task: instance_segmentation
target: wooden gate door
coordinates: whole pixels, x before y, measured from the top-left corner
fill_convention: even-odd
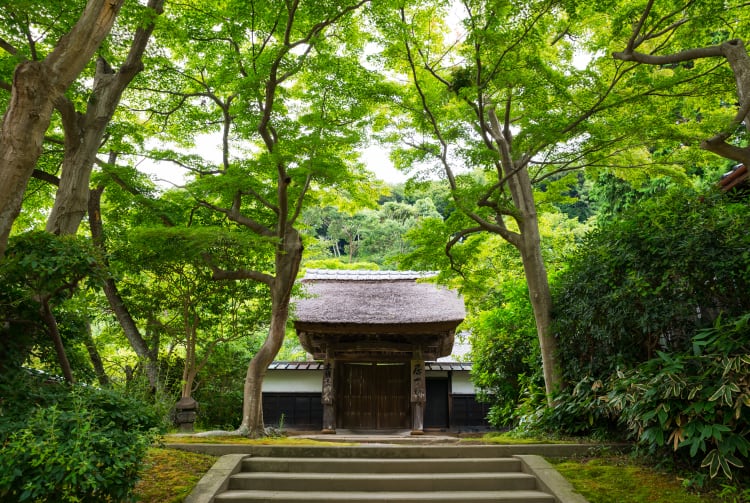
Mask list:
[[[408,429],[410,424],[409,366],[405,364],[342,363],[338,366],[336,379],[337,393],[337,427],[347,429]]]

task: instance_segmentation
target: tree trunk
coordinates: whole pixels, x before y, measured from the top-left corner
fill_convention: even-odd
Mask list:
[[[265,432],[264,426],[262,400],[262,384],[267,368],[273,361],[281,347],[285,336],[288,313],[288,301],[285,306],[273,301],[272,305],[271,324],[268,335],[260,349],[252,359],[248,367],[244,387],[243,418],[239,430],[242,434],[252,438],[258,438],[264,436]]]
[[[186,354],[183,369],[181,398],[188,398],[192,396],[192,391],[197,371],[196,355],[197,337],[197,320],[189,321],[190,317],[190,305],[183,305],[184,309],[183,316],[185,321],[184,325]]]
[[[543,373],[548,404],[552,405],[552,394],[560,389],[562,380],[557,362],[557,343],[551,331],[552,317],[552,298],[541,247],[541,237],[538,225],[538,219],[531,181],[526,166],[515,169],[515,175],[509,177],[508,184],[515,206],[519,210],[521,217],[519,221],[520,237],[517,247],[521,255],[530,296],[530,300],[535,319],[543,367]]]
[[[14,73],[10,101],[3,118],[0,136],[0,187],[4,187],[0,194],[0,256],[4,255],[12,225],[20,211],[25,189],[35,167],[40,154],[44,135],[49,124],[54,104],[81,72],[110,30],[124,0],[89,0],[79,20],[69,33],[62,37],[53,51],[42,61],[29,61],[19,64]]]
[[[105,295],[131,346],[140,360],[144,363],[151,390],[156,391],[159,386],[159,372],[157,358],[158,351],[150,351],[118,290],[115,281],[111,276],[105,280],[104,289]],[[93,243],[102,253],[104,266],[109,267],[106,246],[104,239],[103,224],[101,218],[101,196],[105,187],[100,186],[91,191],[88,204],[89,208],[89,222]]]
[[[284,240],[277,251],[276,262],[276,274],[271,287],[272,309],[269,333],[260,349],[250,362],[247,372],[244,387],[243,414],[242,422],[238,430],[242,434],[254,438],[262,437],[265,433],[263,417],[262,396],[262,383],[267,369],[278,353],[283,343],[286,331],[292,289],[298,273],[303,249],[301,239],[296,229],[291,228],[286,231]]]
[[[72,371],[58,328],[56,320],[49,304],[49,300],[47,297],[40,299],[40,314],[42,318],[47,326],[50,337],[54,345],[64,378],[67,382],[72,384],[75,382]]]
[[[65,135],[65,153],[59,187],[56,194],[54,205],[47,222],[46,231],[58,234],[75,234],[86,211],[89,194],[89,182],[96,155],[101,144],[107,127],[119,104],[122,94],[133,79],[143,68],[142,57],[154,28],[154,23],[137,29],[128,56],[119,71],[114,72],[101,56],[97,61],[92,93],[88,101],[85,114],[79,114],[70,100],[63,96],[57,103],[62,118]],[[149,0],[147,7],[153,10],[157,15],[162,13],[164,0]]]
[[[557,360],[557,342],[551,331],[552,319],[552,299],[545,266],[541,253],[539,238],[538,224],[535,220],[531,226],[528,222],[524,226],[522,250],[520,250],[532,308],[534,314],[542,361],[545,389],[548,400],[548,404],[552,405],[552,396],[555,391],[559,391],[562,381]],[[533,225],[534,231],[527,229]]]
[[[84,335],[84,344],[86,348],[99,383],[103,387],[109,387],[110,382],[103,365],[101,357],[96,347],[95,342],[92,336],[91,326],[88,320],[86,320],[86,331]]]

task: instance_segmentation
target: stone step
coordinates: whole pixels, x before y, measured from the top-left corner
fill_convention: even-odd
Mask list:
[[[219,461],[215,474],[206,478],[215,482],[211,500],[188,500],[192,503],[215,503],[300,502],[365,503],[370,502],[415,503],[419,502],[450,503],[496,502],[505,503],[555,503],[560,483],[551,474],[555,470],[539,456],[501,457],[495,450],[458,446],[449,448],[382,446],[353,447],[341,446],[325,448],[300,446],[295,449],[284,448],[255,451],[247,457],[240,454],[225,456],[226,462]],[[566,496],[558,501],[582,503],[585,499],[568,497],[572,490],[564,488]]]
[[[282,489],[286,491],[376,492],[381,491],[401,493],[415,492],[458,491],[502,491],[536,490],[536,480],[534,476],[523,473],[385,473],[368,474],[364,473],[286,473],[252,472],[235,474],[230,478],[229,490],[255,490],[272,491]]]
[[[419,459],[408,458],[404,459],[388,458],[324,458],[250,457],[243,461],[243,471],[310,473],[322,472],[329,473],[469,473],[488,472],[503,473],[520,471],[521,464],[520,460],[513,458],[453,458]]]
[[[432,502],[437,503],[479,503],[483,502],[508,503],[555,503],[554,497],[543,492],[533,490],[515,491],[479,491],[401,492],[382,491],[376,492],[351,492],[281,491],[239,490],[221,493],[215,497],[215,503],[229,502],[236,503],[257,503],[262,502],[277,503],[326,502],[369,503],[381,503],[385,501],[392,503]]]

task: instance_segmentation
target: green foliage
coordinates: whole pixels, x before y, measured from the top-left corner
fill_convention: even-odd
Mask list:
[[[198,401],[199,407],[196,426],[201,429],[216,429],[233,430],[237,428],[241,422],[243,395],[243,387],[237,383],[242,383],[246,375],[248,363],[256,351],[262,339],[257,333],[249,344],[244,340],[230,342],[218,345],[210,355],[198,376],[200,384],[193,393],[193,398]]]
[[[0,264],[0,274],[4,283],[16,285],[25,291],[28,298],[36,299],[46,297],[57,301],[69,297],[80,281],[87,277],[101,281],[104,273],[97,263],[98,255],[88,241],[78,236],[59,236],[42,231],[33,231],[11,238],[4,258]]]
[[[69,299],[84,286],[95,287],[103,281],[106,272],[100,265],[99,256],[87,240],[78,236],[58,236],[42,231],[32,231],[11,237],[5,256],[0,262],[0,318],[3,322],[0,326],[0,366],[16,367],[21,365],[35,348],[43,348],[41,361],[56,366],[46,350],[51,345],[47,334],[48,328],[40,318],[40,306],[45,301],[55,309],[60,332],[66,341],[79,340],[85,331],[84,317]],[[85,365],[75,365],[80,368]]]
[[[732,202],[722,194],[672,188],[662,196],[644,200],[601,223],[585,240],[555,284],[556,326],[563,370],[571,386],[558,396],[553,407],[539,416],[542,426],[573,433],[614,432],[622,429],[652,452],[665,456],[668,447],[676,458],[706,469],[708,475],[730,477],[748,461],[750,425],[750,366],[749,353],[750,285],[750,237],[746,231],[750,221],[750,207]]]
[[[712,478],[720,474],[731,479],[737,469],[742,469],[750,459],[750,313],[734,320],[719,320],[715,326],[698,332],[692,340],[694,346],[690,351],[671,354],[659,352],[658,356],[630,370],[617,373],[610,380],[608,393],[601,397],[603,407],[611,411],[627,429],[630,435],[651,450],[670,448],[678,454],[699,462]]]
[[[408,238],[410,231],[420,227],[423,222],[441,218],[433,201],[426,197],[421,197],[412,200],[393,201],[382,198],[377,209],[365,209],[349,214],[335,207],[309,208],[302,218],[318,239],[310,259],[318,261],[325,260],[321,256],[333,256],[333,260],[320,264],[327,264],[332,268],[341,268],[339,264],[344,263],[357,264],[370,263],[378,267],[399,267],[404,255],[413,249]],[[366,266],[355,265],[356,269]]]
[[[146,450],[155,437],[161,419],[147,405],[114,392],[81,387],[73,388],[57,384],[46,384],[28,376],[20,376],[10,379],[6,377],[1,384],[0,435],[3,446],[3,455],[0,459],[0,497],[5,501],[117,502],[134,500],[131,495]]]
[[[471,235],[461,240],[451,248],[449,258],[445,252],[445,244],[464,223],[461,212],[453,212],[446,221],[436,218],[426,219],[407,236],[415,250],[402,259],[401,265],[421,270],[441,270],[438,281],[459,289],[464,298],[468,313],[463,326],[471,332],[472,354],[472,380],[480,392],[480,397],[490,404],[489,420],[496,427],[515,425],[520,421],[528,422],[529,416],[545,398],[536,325],[523,272],[523,266],[515,248],[498,236],[487,234]],[[585,226],[550,207],[550,212],[539,215],[540,226],[544,242],[543,253],[552,272],[562,267],[561,260],[574,246],[578,235],[584,232]]]
[[[500,292],[496,292],[495,308],[485,310],[477,314],[471,325],[472,361],[473,365],[472,378],[474,385],[481,390],[480,399],[491,403],[489,419],[493,426],[501,428],[515,423],[518,404],[522,401],[524,393],[533,385],[543,385],[539,371],[541,364],[538,341],[528,298],[528,292],[524,283],[519,281],[515,283],[505,282]]]
[[[380,266],[378,264],[371,262],[362,262],[358,261],[354,262],[345,262],[340,259],[342,258],[330,258],[328,259],[311,259],[304,262],[304,267],[310,269],[322,269],[345,270],[379,270]]]
[[[620,367],[626,368],[655,356],[656,351],[683,351],[690,347],[690,341],[696,330],[710,325],[721,312],[734,317],[750,309],[750,298],[745,294],[750,288],[750,236],[746,231],[750,223],[750,206],[732,203],[720,194],[711,192],[704,194],[689,189],[671,189],[662,196],[643,201],[610,221],[602,223],[586,237],[579,250],[569,258],[568,268],[555,284],[556,329],[564,371],[570,381],[576,382],[586,375],[602,378]]]

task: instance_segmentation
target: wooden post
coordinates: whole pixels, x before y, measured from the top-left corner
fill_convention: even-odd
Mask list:
[[[322,433],[327,434],[336,434],[336,428],[335,393],[334,378],[335,360],[327,354],[324,366],[324,372],[322,386],[323,424]]]
[[[421,358],[411,360],[411,389],[412,435],[420,435],[424,434],[424,409],[426,401],[426,396],[425,363],[421,356],[421,351],[414,353],[414,357]]]

